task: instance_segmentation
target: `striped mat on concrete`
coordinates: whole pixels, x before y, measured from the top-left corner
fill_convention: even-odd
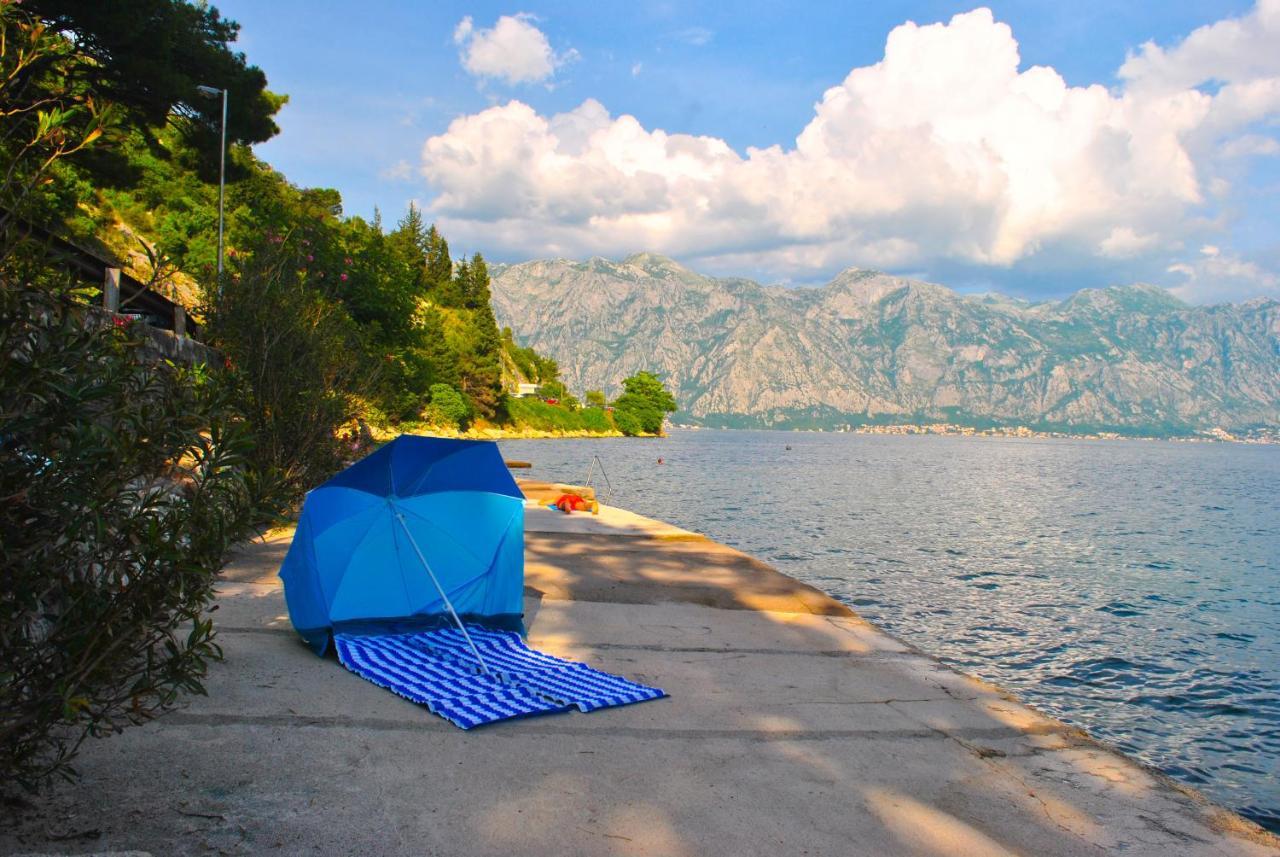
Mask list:
[[[462,633],[455,628],[391,635],[335,634],[336,649],[341,663],[356,674],[409,700],[428,706],[429,710],[464,729],[513,718],[572,710],[590,711],[664,697],[665,691],[594,669],[585,664],[558,658],[529,648],[518,633],[467,626],[472,638],[491,674],[485,676]]]

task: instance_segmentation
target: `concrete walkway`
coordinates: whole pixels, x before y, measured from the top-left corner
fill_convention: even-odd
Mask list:
[[[40,808],[0,824],[0,853],[141,851],[153,854],[624,855],[1280,855],[1280,843],[1248,823],[979,682],[960,676],[875,629],[832,600],[739,552],[676,528],[607,507],[599,517],[528,509],[526,614],[533,646],[666,688],[672,698],[616,710],[529,719],[466,733],[306,650],[291,633],[275,573],[289,536],[251,545],[227,571],[217,618],[226,661],[211,668],[207,696],[146,726],[85,746],[79,766],[85,777]]]

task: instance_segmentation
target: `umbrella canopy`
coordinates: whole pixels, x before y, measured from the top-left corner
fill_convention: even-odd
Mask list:
[[[317,653],[323,655],[335,630],[422,627],[463,619],[495,627],[520,629],[523,606],[523,495],[509,474],[495,443],[401,435],[308,493],[293,541],[280,570],[291,622]]]

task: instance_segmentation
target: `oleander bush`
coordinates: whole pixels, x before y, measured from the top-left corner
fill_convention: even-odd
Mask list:
[[[203,310],[208,340],[221,350],[239,382],[239,400],[257,441],[251,457],[255,470],[276,475],[295,499],[340,469],[345,451],[340,440],[340,428],[354,421],[358,413],[355,395],[360,386],[376,384],[377,367],[361,349],[359,331],[344,307],[327,292],[307,257],[313,255],[311,240],[298,234],[268,236],[232,260],[231,271],[216,292],[210,294]]]
[[[202,693],[207,662],[220,656],[209,615],[216,575],[233,543],[247,536],[269,506],[263,482],[246,467],[253,440],[230,399],[231,386],[204,367],[189,369],[145,357],[137,338],[57,288],[27,286],[0,270],[0,570],[0,781],[34,788],[54,775],[73,776],[71,761],[83,740],[145,721],[174,704],[183,693]]]

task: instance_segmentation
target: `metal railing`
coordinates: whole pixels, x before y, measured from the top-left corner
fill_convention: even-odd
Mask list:
[[[598,464],[600,473],[603,478],[608,491],[607,497],[602,501],[608,505],[612,505],[613,492],[614,490],[608,476],[603,463],[598,454],[593,456],[584,482],[584,486],[594,488],[592,482],[597,464]]]

